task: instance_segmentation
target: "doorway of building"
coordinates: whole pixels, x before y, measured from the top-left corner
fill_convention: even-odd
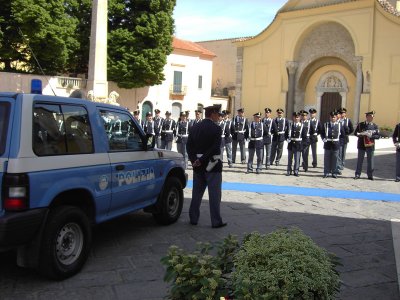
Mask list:
[[[342,98],[339,92],[326,92],[322,95],[321,100],[321,108],[320,121],[323,123],[329,121],[329,116],[330,112],[336,110],[342,106]]]
[[[147,112],[152,112],[152,107],[153,107],[151,102],[147,101],[143,103],[142,108],[142,114],[141,116],[142,120],[146,120],[146,116]]]

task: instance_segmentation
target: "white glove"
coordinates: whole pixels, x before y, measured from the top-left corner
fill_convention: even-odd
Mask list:
[[[325,139],[324,137],[323,142],[326,143],[327,141],[326,137]]]

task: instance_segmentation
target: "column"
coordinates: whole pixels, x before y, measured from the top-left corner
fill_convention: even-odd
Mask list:
[[[108,20],[107,16],[108,10],[107,1],[103,0],[93,0],[92,9],[91,34],[90,39],[89,64],[88,73],[88,82],[87,91],[92,90],[94,98],[98,100],[103,100],[107,99],[108,95],[107,68],[107,26]]]
[[[295,106],[295,76],[297,71],[298,65],[298,63],[294,61],[288,61],[287,63],[286,61],[286,66],[288,73],[288,83],[289,83],[288,87],[287,108],[286,116],[290,119],[293,112],[294,112]]]
[[[236,77],[235,94],[232,115],[234,115],[237,109],[241,108],[241,103],[242,85],[242,81],[243,61],[243,47],[238,47],[237,50],[236,72]]]
[[[360,108],[361,99],[362,87],[362,80],[363,82],[362,75],[363,77],[362,70],[362,57],[356,57],[355,61],[357,69],[356,74],[356,86],[355,91],[354,110],[354,114],[353,119],[355,125],[359,122]]]

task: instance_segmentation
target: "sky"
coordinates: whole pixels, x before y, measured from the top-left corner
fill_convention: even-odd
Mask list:
[[[175,27],[175,36],[178,38],[191,41],[201,41],[253,36],[258,34],[266,28],[273,20],[277,12],[288,0],[184,0],[178,0],[174,9]]]

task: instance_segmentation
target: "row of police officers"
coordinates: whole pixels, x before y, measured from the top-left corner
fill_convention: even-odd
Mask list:
[[[271,165],[279,165],[284,149],[284,143],[287,142],[288,160],[286,176],[299,176],[300,167],[307,173],[309,166],[317,167],[317,149],[318,135],[324,143],[324,167],[323,178],[330,177],[337,178],[342,172],[345,165],[347,146],[349,142],[349,135],[353,134],[358,137],[357,147],[358,155],[354,179],[360,179],[364,157],[367,157],[367,178],[373,181],[375,140],[380,138],[378,125],[373,122],[375,111],[366,112],[366,120],[361,122],[354,128],[352,121],[347,116],[347,108],[340,108],[330,113],[330,118],[328,122],[322,123],[316,118],[317,111],[312,108],[307,111],[303,110],[293,113],[291,120],[284,117],[284,109],[278,108],[273,118],[271,108],[265,108],[264,116],[260,112],[253,114],[253,120],[249,121],[244,113],[244,109],[240,108],[232,119],[229,110],[223,110],[217,123],[221,129],[221,157],[226,153],[229,168],[236,163],[238,149],[240,154],[239,163],[247,164],[246,173],[254,172],[253,163],[256,156],[255,172],[260,173],[263,168],[269,169]],[[186,146],[190,130],[192,126],[202,121],[202,110],[196,110],[194,119],[188,119],[188,112],[181,112],[178,121],[173,120],[169,111],[165,111],[165,117],[160,117],[160,110],[156,109],[154,117],[151,112],[146,114],[146,119],[140,122],[145,132],[155,136],[157,148],[171,150],[174,139],[177,145],[177,151],[183,155],[187,166],[188,159]],[[392,138],[397,150],[396,181],[400,181],[400,125],[397,125]],[[246,157],[246,142],[248,142],[248,157]],[[311,149],[311,165],[309,161],[309,153]]]

